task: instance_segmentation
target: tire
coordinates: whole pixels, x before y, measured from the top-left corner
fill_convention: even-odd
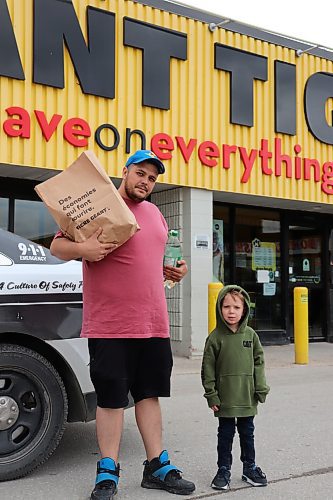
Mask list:
[[[16,479],[29,473],[47,460],[59,444],[63,434],[68,411],[68,403],[66,391],[62,380],[58,373],[49,361],[39,354],[27,348],[16,345],[2,344],[0,348],[0,481]]]

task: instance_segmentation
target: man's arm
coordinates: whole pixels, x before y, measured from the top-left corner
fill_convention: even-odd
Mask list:
[[[102,232],[102,228],[100,228],[84,242],[74,242],[64,237],[57,237],[52,241],[50,249],[51,254],[63,260],[71,260],[81,258],[83,258],[88,261],[93,262],[101,260],[109,254],[113,250],[117,247],[115,244],[110,243],[102,244],[98,239]]]

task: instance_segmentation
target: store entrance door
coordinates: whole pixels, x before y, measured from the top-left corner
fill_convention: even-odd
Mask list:
[[[307,287],[309,292],[309,337],[313,340],[317,339],[320,340],[326,336],[325,327],[326,323],[325,290],[322,265],[323,259],[323,232],[315,223],[305,224],[289,223],[288,256],[288,283],[289,305],[290,331],[292,338],[294,333],[293,291],[295,287]]]

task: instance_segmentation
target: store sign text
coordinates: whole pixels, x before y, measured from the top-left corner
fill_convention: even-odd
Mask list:
[[[37,84],[63,89],[65,85],[64,78],[64,45],[66,45],[83,93],[116,100],[116,13],[92,7],[86,8],[87,43],[83,34],[72,1],[44,0],[34,0],[33,53],[32,81]],[[150,147],[163,160],[171,159],[178,149],[186,164],[196,156],[205,167],[219,166],[227,170],[234,167],[235,161],[241,166],[240,183],[247,183],[255,170],[260,169],[263,175],[320,183],[322,192],[333,195],[333,160],[320,163],[314,158],[307,158],[302,155],[302,146],[296,143],[288,153],[282,150],[281,139],[260,138],[255,148],[246,148],[239,144],[216,143],[210,140],[198,141],[195,137],[172,136],[162,131],[157,131],[150,139]],[[142,105],[167,111],[170,110],[170,70],[171,60],[188,61],[188,34],[127,17],[123,17],[123,46],[139,50],[142,55]],[[326,120],[325,106],[328,100],[333,98],[333,73],[315,72],[306,81],[303,96],[296,95],[296,65],[277,60],[274,63],[274,94],[275,132],[292,136],[296,135],[296,103],[304,102],[304,112],[309,130],[315,138],[324,143],[333,145],[333,125]],[[1,123],[6,136],[27,139],[31,137],[32,120],[47,142],[61,129],[65,141],[72,146],[86,148],[92,133],[99,147],[105,151],[112,151],[120,145],[121,133],[112,123],[103,123],[93,132],[88,122],[80,117],[64,117],[58,113],[48,116],[44,110],[29,111],[23,107],[14,105],[6,108],[7,118]],[[215,42],[214,49],[214,66],[211,77],[221,70],[230,74],[230,92],[229,99],[230,123],[247,127],[254,127],[254,91],[256,85],[268,85],[268,61],[266,57]],[[6,0],[0,0],[0,75],[14,79],[25,80],[25,74]],[[146,136],[143,130],[126,128],[123,138],[126,153],[130,153],[132,139],[138,137],[142,148],[146,148]]]
[[[91,7],[86,8],[87,28],[87,44],[84,37],[72,1],[44,0],[34,0],[33,53],[33,82],[40,84],[64,89],[64,42],[65,42],[83,93],[114,99],[115,95],[116,14],[108,11]],[[142,105],[165,110],[170,110],[170,63],[172,58],[187,62],[188,35],[184,33],[134,19],[123,17],[123,46],[140,50],[142,54]],[[326,102],[333,97],[333,74],[325,72],[313,73],[307,80],[304,91],[304,96],[296,96],[296,65],[276,60],[274,74],[275,98],[275,132],[296,135],[296,103],[304,101],[304,113],[310,131],[315,138],[324,143],[333,144],[333,124],[327,122],[325,111]],[[253,92],[257,81],[268,82],[268,66],[266,57],[220,44],[214,43],[215,70],[228,72],[230,76],[230,122],[235,124],[253,127]],[[0,56],[0,75],[11,78],[25,80],[25,75],[17,43],[6,0],[0,0],[0,19],[1,33]]]
[[[318,160],[301,156],[302,149],[301,145],[295,143],[293,156],[286,154],[282,149],[281,138],[274,138],[274,145],[270,145],[267,139],[261,139],[259,147],[248,149],[242,146],[224,143],[219,145],[210,140],[200,142],[194,138],[187,139],[181,136],[172,137],[165,133],[156,133],[151,137],[150,147],[161,160],[172,160],[174,150],[179,151],[185,163],[189,163],[195,155],[205,167],[215,167],[219,165],[228,170],[232,167],[235,159],[239,160],[241,165],[241,183],[247,183],[256,169],[260,168],[263,175],[299,180],[320,182],[322,191],[329,195],[333,194],[333,161],[326,161],[321,165]],[[20,107],[13,107],[5,109],[9,118],[3,122],[3,129],[8,136],[29,139],[31,135],[31,120],[36,120],[45,140],[49,141],[58,128],[63,117],[59,114],[54,114],[49,120],[43,111],[34,110],[34,115],[30,115],[28,111]],[[88,139],[91,135],[91,130],[87,121],[78,117],[66,119],[62,126],[64,139],[73,146],[88,147]],[[115,126],[108,124],[103,124],[95,132],[95,139],[99,146],[105,150],[110,151],[118,147],[120,140],[120,134]],[[141,148],[146,149],[146,137],[143,131],[127,128],[125,133],[126,153],[131,151],[131,137],[138,135],[141,141]],[[100,134],[105,127],[112,130],[113,142],[108,145],[102,143]]]

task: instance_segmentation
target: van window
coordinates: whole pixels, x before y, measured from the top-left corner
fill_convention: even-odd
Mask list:
[[[0,228],[7,230],[8,228],[8,223],[9,203],[9,199],[0,197]]]
[[[21,200],[16,199],[15,202],[15,213],[14,232],[19,235],[34,242],[49,248],[54,235],[58,228],[56,224],[43,203],[39,201]]]

